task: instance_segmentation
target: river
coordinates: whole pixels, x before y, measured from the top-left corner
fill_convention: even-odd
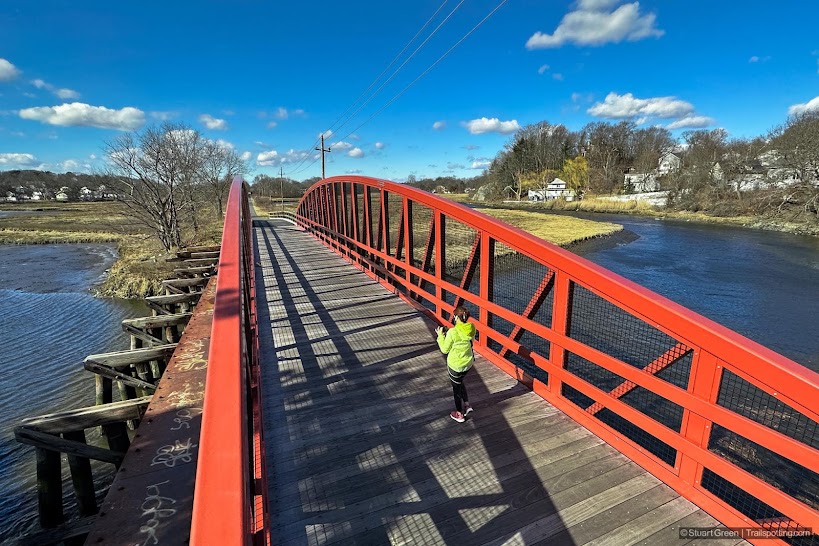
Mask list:
[[[0,543],[36,528],[37,501],[34,448],[19,444],[13,438],[13,429],[22,419],[64,409],[94,405],[94,382],[92,374],[83,370],[82,363],[88,354],[127,349],[129,340],[120,327],[123,319],[147,314],[144,303],[96,298],[89,289],[101,280],[117,255],[112,245],[84,244],[80,245],[0,245],[0,346],[0,468]],[[111,471],[114,467],[101,463],[94,468]],[[72,502],[70,487],[63,492]]]
[[[571,250],[588,259],[707,317],[814,370],[819,371],[819,244],[819,238],[729,226],[616,215],[590,214],[571,214],[578,217],[622,224],[626,232],[615,237],[580,244]]]

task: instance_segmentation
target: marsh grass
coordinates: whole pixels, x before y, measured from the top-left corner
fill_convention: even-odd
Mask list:
[[[41,207],[26,205],[4,205],[1,210],[33,211],[32,216],[18,215],[0,219],[0,244],[108,243],[117,243],[118,259],[112,266],[102,284],[93,289],[100,296],[122,298],[140,298],[161,293],[161,281],[173,276],[173,268],[179,264],[167,261],[175,258],[175,253],[168,253],[146,227],[131,218],[122,204],[114,202],[90,203],[50,203]],[[222,223],[212,211],[206,211],[200,219],[200,228],[197,234],[186,233],[186,245],[208,244],[217,244],[221,241]]]

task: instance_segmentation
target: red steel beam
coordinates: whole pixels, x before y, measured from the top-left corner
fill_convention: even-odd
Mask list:
[[[248,453],[246,372],[242,357],[241,220],[242,181],[238,177],[231,186],[226,209],[217,280],[204,400],[191,533],[191,545],[217,544],[249,544],[251,535]]]
[[[554,271],[549,270],[540,283],[521,315],[528,319],[532,319],[538,312],[552,288],[554,283]],[[519,341],[525,330],[519,325],[516,324],[509,337],[514,341]],[[503,349],[499,355],[504,358],[508,353],[508,349]]]
[[[678,343],[662,355],[641,369],[645,372],[654,375],[665,369],[675,363],[692,350],[682,343]],[[619,399],[638,386],[631,381],[625,380],[609,392],[609,395]],[[600,403],[596,403],[586,409],[587,413],[594,415],[600,411],[603,407]]]
[[[462,291],[467,291],[473,280],[475,271],[476,271],[480,262],[481,237],[479,231],[475,236],[467,263],[459,286]],[[455,300],[453,308],[456,308],[464,304],[465,298],[459,295]]]

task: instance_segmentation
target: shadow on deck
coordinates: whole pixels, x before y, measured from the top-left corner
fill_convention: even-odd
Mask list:
[[[256,223],[257,286],[272,536],[274,544],[668,544],[681,545],[689,542],[679,538],[679,526],[716,527],[717,521],[481,357],[465,381],[475,411],[463,425],[449,419],[453,404],[443,356],[438,352],[431,321],[303,232],[285,222]],[[737,544],[738,540],[716,541],[708,544]]]

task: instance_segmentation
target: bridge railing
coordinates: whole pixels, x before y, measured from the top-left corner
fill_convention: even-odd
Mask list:
[[[232,183],[226,208],[208,357],[208,364],[194,499],[191,544],[269,544],[269,528],[267,524],[266,486],[259,386],[259,371],[252,221],[246,184],[238,176]]]
[[[806,368],[632,282],[571,253],[464,206],[407,186],[370,178],[353,176],[324,179],[311,187],[298,206],[297,221],[305,229],[375,279],[445,323],[459,304],[469,308],[478,329],[477,350],[496,365],[530,385],[533,390],[727,525],[759,527],[774,530],[819,526],[819,375]]]

